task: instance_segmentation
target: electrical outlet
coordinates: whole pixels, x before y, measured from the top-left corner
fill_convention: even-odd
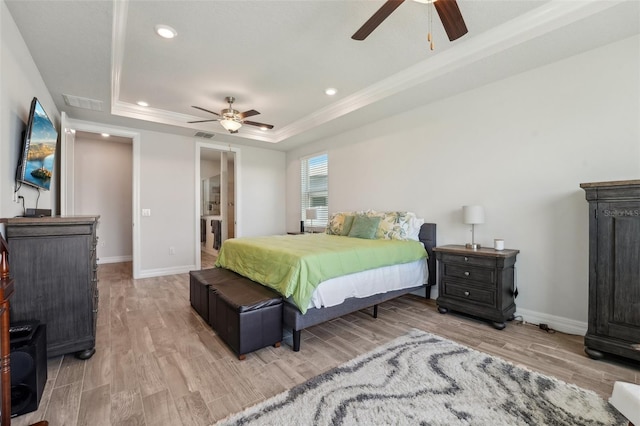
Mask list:
[[[14,203],[19,203],[18,196],[17,191],[16,193],[15,187],[13,184],[11,187],[12,195],[13,199],[12,199]]]
[[[175,255],[175,247],[169,247],[169,254],[171,255]]]
[[[142,216],[146,217],[150,217],[151,215],[151,210],[149,209],[142,209]]]
[[[105,241],[101,241],[100,244],[100,245],[102,248],[106,247],[106,243]]]

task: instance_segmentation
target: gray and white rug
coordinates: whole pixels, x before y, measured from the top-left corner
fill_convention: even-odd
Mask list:
[[[500,359],[419,330],[412,330],[406,335],[294,388],[222,421],[221,425],[379,425],[383,424],[408,425],[599,425],[607,426],[628,424],[617,411],[595,393],[519,367]]]

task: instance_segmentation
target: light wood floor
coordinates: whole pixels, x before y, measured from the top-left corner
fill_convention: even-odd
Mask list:
[[[412,328],[425,330],[597,392],[607,399],[616,380],[640,383],[640,365],[618,361],[594,361],[584,355],[582,337],[541,331],[536,326],[510,323],[504,331],[498,331],[483,322],[453,314],[439,315],[434,302],[409,295],[381,305],[378,319],[373,319],[366,310],[303,331],[301,352],[295,353],[290,348],[290,335],[280,348],[265,348],[248,355],[246,360],[240,361],[189,306],[188,274],[137,280],[131,279],[131,263],[101,265],[99,269],[100,296],[97,333],[97,352],[90,360],[82,361],[70,356],[51,358],[48,363],[48,381],[38,411],[12,419],[14,425],[26,425],[45,418],[52,426],[99,425],[206,425],[285,390],[391,340]]]

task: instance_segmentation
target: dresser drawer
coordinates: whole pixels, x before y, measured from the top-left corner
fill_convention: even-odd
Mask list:
[[[443,280],[444,286],[444,291],[445,295],[458,299],[466,301],[470,301],[494,307],[496,303],[495,298],[495,291],[465,285],[460,283]]]
[[[492,268],[496,267],[496,262],[495,258],[479,257],[475,257],[463,255],[458,255],[446,253],[443,253],[441,261],[444,263],[453,263]]]
[[[483,283],[492,286],[496,283],[495,276],[495,269],[482,268],[464,265],[454,264],[444,264],[444,273],[445,277],[451,277]]]

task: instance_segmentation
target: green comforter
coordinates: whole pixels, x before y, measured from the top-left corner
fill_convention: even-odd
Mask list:
[[[381,240],[371,240],[323,234],[306,234],[230,239],[223,243],[215,266],[232,270],[255,281],[272,288],[285,297],[291,297],[302,313],[306,312],[314,289],[323,281],[340,276],[380,267],[412,262],[428,256],[421,242],[415,241]]]

